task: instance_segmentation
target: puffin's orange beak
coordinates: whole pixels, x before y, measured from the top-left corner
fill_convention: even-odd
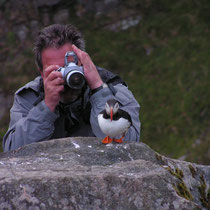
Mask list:
[[[110,111],[110,116],[112,122],[113,119],[113,108],[111,108]]]

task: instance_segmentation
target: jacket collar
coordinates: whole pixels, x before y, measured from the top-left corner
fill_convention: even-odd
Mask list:
[[[15,92],[16,95],[23,91],[23,90],[27,89],[31,89],[38,93],[40,92],[43,87],[43,83],[42,78],[43,77],[39,76],[37,77],[32,81],[28,83],[19,89]]]

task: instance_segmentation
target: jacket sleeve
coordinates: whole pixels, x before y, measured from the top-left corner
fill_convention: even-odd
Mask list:
[[[121,104],[120,108],[127,112],[128,112],[131,117],[132,122],[132,126],[129,129],[125,137],[124,136],[124,141],[137,141],[137,143],[140,139],[140,123],[139,116],[140,106],[136,100],[135,99],[132,93],[128,89],[127,87],[121,84],[118,84],[114,86],[116,93],[114,96],[109,88],[104,88],[100,90],[91,96],[90,101],[92,106],[90,120],[91,125],[93,132],[96,136],[96,137],[103,138],[106,136],[102,132],[98,124],[98,114],[105,108],[105,104],[109,98],[114,98],[121,103]]]
[[[14,150],[24,145],[40,141],[49,139],[52,134],[54,130],[54,123],[58,116],[58,115],[50,111],[48,107],[45,104],[43,100],[35,106],[33,106],[33,101],[37,98],[36,94],[32,91],[27,91],[27,90],[22,93],[15,95],[14,103],[10,111],[10,123],[9,128],[3,139],[3,147],[4,151]]]

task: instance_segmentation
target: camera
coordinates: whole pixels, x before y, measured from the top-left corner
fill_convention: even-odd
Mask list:
[[[65,63],[64,67],[60,67],[57,71],[61,72],[66,85],[73,89],[77,89],[77,90],[82,88],[85,84],[85,80],[83,67],[77,65],[78,63],[78,59],[76,55],[73,51],[69,51],[67,52],[66,52],[64,61]],[[68,59],[71,55],[74,59],[74,61],[72,62],[68,62]]]

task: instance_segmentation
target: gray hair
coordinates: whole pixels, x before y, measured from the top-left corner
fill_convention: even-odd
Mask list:
[[[35,39],[34,50],[35,58],[35,62],[38,68],[42,71],[43,69],[41,54],[43,50],[49,47],[54,47],[58,48],[62,46],[67,43],[70,43],[75,45],[80,49],[84,51],[85,49],[85,42],[81,34],[76,27],[70,24],[66,25],[56,24],[54,24],[47,27],[46,27],[40,31],[38,36],[36,40]]]

